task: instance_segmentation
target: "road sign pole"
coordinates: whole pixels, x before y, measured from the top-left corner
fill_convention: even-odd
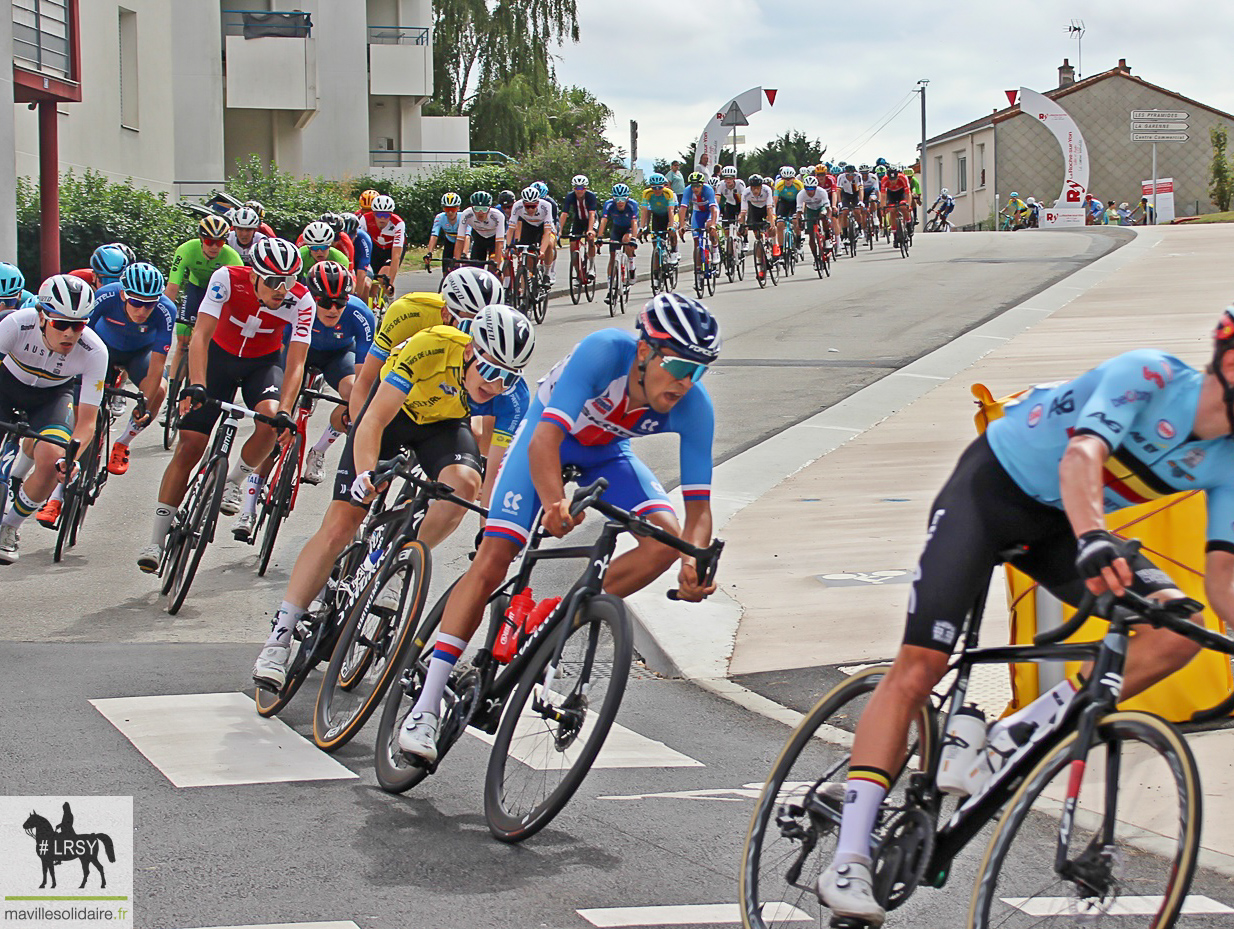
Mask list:
[[[737,164],[737,127],[734,125],[732,129],[733,141],[733,165],[736,170]]]
[[[1157,144],[1155,141],[1152,145],[1152,171],[1153,197],[1152,201],[1153,217],[1153,224],[1156,224],[1157,212],[1157,189],[1158,185],[1157,174]]]

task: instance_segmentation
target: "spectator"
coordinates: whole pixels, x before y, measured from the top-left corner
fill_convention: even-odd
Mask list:
[[[1131,219],[1133,224],[1138,225],[1154,225],[1156,221],[1155,212],[1147,197],[1142,197],[1138,205],[1131,213]]]
[[[1112,199],[1107,205],[1101,216],[1101,223],[1107,225],[1118,225],[1118,213],[1115,203]]]
[[[681,170],[681,162],[677,160],[673,160],[669,171],[665,173],[666,180],[678,198],[679,202],[683,202],[682,200],[685,190],[685,180]]]

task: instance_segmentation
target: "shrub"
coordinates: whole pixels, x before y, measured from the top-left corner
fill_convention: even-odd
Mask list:
[[[226,192],[242,201],[253,200],[260,201],[265,209],[264,220],[282,237],[295,241],[308,223],[318,219],[323,213],[355,210],[356,201],[351,182],[332,181],[321,177],[303,178],[281,170],[276,166],[267,166],[255,154],[246,161],[237,160],[235,172],[227,179]]]

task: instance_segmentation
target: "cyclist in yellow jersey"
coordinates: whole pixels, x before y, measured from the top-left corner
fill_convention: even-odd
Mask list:
[[[796,218],[797,195],[805,188],[802,182],[796,175],[796,170],[790,166],[780,168],[779,177],[773,185],[776,219],[776,237],[773,256],[778,257],[783,247],[784,231],[787,220],[792,217],[796,234],[800,240],[800,225]]]

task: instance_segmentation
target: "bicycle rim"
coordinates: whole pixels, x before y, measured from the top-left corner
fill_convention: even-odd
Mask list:
[[[431,569],[428,549],[420,541],[410,541],[397,552],[353,610],[335,648],[321,685],[314,715],[314,742],[323,750],[332,752],[342,747],[361,730],[374,711],[401,667],[426,598]],[[397,590],[398,606],[393,612],[375,606],[379,593],[388,589]]]
[[[765,252],[761,244],[755,244],[753,256],[753,260],[756,279],[761,289],[766,287],[766,263]]]
[[[65,550],[71,546],[69,538],[81,504],[81,494],[78,488],[80,481],[65,487],[53,554],[53,563],[59,563]]]
[[[846,784],[852,735],[873,691],[888,668],[872,666],[857,673],[827,693],[802,720],[790,736],[763,787],[751,818],[743,853],[738,893],[744,929],[775,929],[818,924],[827,915],[815,894],[816,881],[834,854],[843,800],[823,792],[824,784]],[[910,728],[908,747],[899,771],[891,772],[895,780],[883,808],[903,804],[905,771],[931,752],[936,727],[932,710],[925,709]],[[880,811],[880,826],[888,814]]]
[[[173,581],[170,591],[169,614],[174,615],[178,613],[186,598],[205,549],[212,534],[220,509],[226,476],[227,461],[221,458],[213,465],[204,480],[202,491],[190,516],[189,525],[191,532],[179,554]]]
[[[593,302],[596,291],[596,284],[594,268],[594,259],[589,257],[585,266],[588,274],[588,279],[584,285],[584,287],[588,302]]]
[[[535,834],[557,815],[581,784],[601,748],[619,707],[628,677],[632,653],[630,622],[623,603],[617,598],[601,594],[587,601],[568,621],[566,640],[561,642],[561,626],[544,637],[506,707],[489,760],[485,789],[485,810],[491,833],[502,842],[519,842]],[[563,721],[552,720],[549,712],[560,712]],[[539,701],[545,701],[550,708],[540,710]]]
[[[1143,926],[1164,929],[1173,926],[1190,886],[1198,852],[1202,802],[1195,760],[1179,732],[1156,716],[1137,712],[1115,712],[1102,719],[1089,753],[1068,848],[1068,862],[1082,871],[1085,880],[1063,879],[1054,871],[1060,813],[1072,773],[1071,753],[1077,734],[1069,734],[1038,765],[1012,797],[990,841],[971,899],[968,926],[979,927]],[[1113,842],[1105,843],[1101,824],[1113,820]]]
[[[289,515],[300,439],[298,433],[291,445],[280,454],[276,467],[270,504],[263,508],[265,523],[259,556],[258,572],[259,576],[264,576],[267,570],[277,536],[282,522]]]
[[[570,261],[569,284],[569,292],[573,304],[577,305],[582,297],[583,287],[583,283],[579,273],[579,262],[577,256]]]

